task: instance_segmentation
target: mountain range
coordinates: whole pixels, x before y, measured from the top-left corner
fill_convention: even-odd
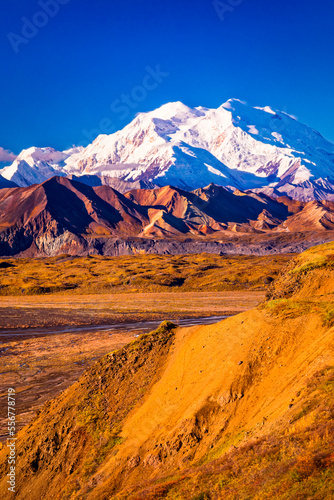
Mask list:
[[[334,221],[334,202],[316,200],[308,202],[295,201],[285,196],[274,198],[267,195],[228,189],[213,184],[191,191],[171,186],[149,189],[135,189],[123,194],[109,186],[91,186],[67,177],[56,176],[41,183],[26,187],[4,188],[0,190],[0,256],[22,255],[31,256],[55,255],[63,253],[76,254],[98,253],[107,255],[128,254],[141,252],[168,253],[191,253],[202,251],[236,253],[268,253],[306,248],[315,242],[323,242],[333,239]],[[235,242],[244,240],[245,248],[240,248]],[[251,241],[257,241],[257,248],[251,249]],[[302,233],[308,233],[307,238],[299,238]],[[276,239],[276,244],[263,244]]]
[[[86,147],[77,147],[61,152],[48,147],[44,148],[33,147],[22,151],[12,164],[0,170],[0,187],[6,187],[6,181],[10,181],[21,187],[41,183],[54,176],[70,176],[92,186],[105,184],[124,192],[137,188],[151,188],[171,185],[190,191],[205,187],[211,183],[226,187],[231,190],[250,190],[276,197],[286,195],[299,201],[334,200],[334,144],[324,139],[320,133],[301,123],[286,113],[268,107],[253,107],[237,99],[231,99],[217,109],[201,107],[191,108],[179,102],[168,103],[151,112],[137,114],[135,119],[121,130],[110,135],[100,135]]]

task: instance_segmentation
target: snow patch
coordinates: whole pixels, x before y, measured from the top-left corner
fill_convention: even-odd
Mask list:
[[[273,115],[276,115],[276,113],[271,107],[267,106],[263,107],[255,107],[255,109],[257,109]]]
[[[277,132],[272,132],[272,134],[271,134],[278,142],[283,143],[284,143],[282,135]]]
[[[249,133],[255,135],[259,135],[259,132],[255,125],[247,125],[247,127],[249,131]]]
[[[225,175],[217,169],[216,169],[210,165],[209,165],[205,163],[203,164],[207,167],[208,171],[214,174],[222,177],[227,178],[227,176]]]

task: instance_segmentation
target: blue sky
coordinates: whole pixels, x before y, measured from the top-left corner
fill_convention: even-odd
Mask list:
[[[0,104],[0,147],[16,152],[31,146],[51,146],[62,150],[74,144],[90,142],[100,132],[110,132],[124,127],[138,112],[151,110],[169,101],[181,101],[190,106],[217,107],[232,96],[260,106],[268,105],[297,116],[299,120],[318,130],[328,139],[334,141],[334,97],[333,33],[334,3],[330,0],[283,0],[270,2],[266,0],[221,0],[220,9],[210,0],[147,0],[143,1],[133,0],[2,0],[0,26],[1,81]]]

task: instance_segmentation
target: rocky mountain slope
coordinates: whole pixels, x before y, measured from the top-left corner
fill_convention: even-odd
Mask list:
[[[169,103],[151,112],[141,113],[122,130],[110,135],[100,135],[87,147],[58,152],[50,148],[31,148],[22,152],[11,165],[1,171],[3,177],[25,187],[34,182],[41,182],[54,175],[75,175],[92,176],[104,183],[113,185],[117,182],[136,182],[153,183],[161,186],[172,185],[188,190],[200,188],[211,183],[241,189],[265,190],[267,194],[278,196],[285,194],[302,201],[334,199],[334,144],[327,141],[317,132],[285,113],[266,107],[253,107],[236,99],[231,99],[215,110],[202,107],[191,108],[179,102]]]
[[[84,184],[61,177],[55,177],[43,183],[26,188],[4,189],[0,191],[0,220],[1,242],[0,251],[2,255],[15,254],[30,249],[34,253],[78,252],[82,251],[81,241],[82,235],[94,237],[102,236],[109,237],[115,234],[124,236],[139,232],[144,224],[150,222],[145,211],[116,191],[106,186],[92,188]]]
[[[179,328],[168,322],[151,334],[143,335],[123,348],[105,356],[59,397],[45,405],[33,422],[18,434],[17,487],[16,498],[93,499],[159,500],[177,498],[181,500],[252,498],[296,500],[302,498],[331,499],[334,489],[333,432],[334,428],[333,385],[334,348],[333,344],[334,312],[333,295],[334,291],[333,268],[334,247],[333,243],[307,251],[296,258],[279,280],[267,302],[252,310],[227,319],[215,325]],[[0,451],[1,491],[6,492],[6,473],[8,449]],[[285,296],[280,296],[287,283],[290,287]]]
[[[294,202],[286,197],[275,199],[266,195],[236,190],[232,192],[220,186],[212,185],[190,192],[170,186],[154,189],[131,190],[124,195],[106,185],[90,186],[66,177],[54,177],[46,181],[24,188],[9,188],[0,190],[0,256],[22,255],[57,255],[63,253],[82,255],[89,253],[116,255],[127,253],[197,253],[201,251],[215,252],[266,253],[303,249],[315,242],[331,241],[334,228],[334,201]],[[235,246],[235,236],[240,236],[241,249]]]

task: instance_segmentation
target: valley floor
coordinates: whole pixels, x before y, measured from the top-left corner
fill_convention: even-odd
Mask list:
[[[134,294],[126,293],[117,294],[79,295],[51,295],[16,297],[0,297],[0,330],[11,329],[78,325],[96,325],[143,321],[147,321],[155,319],[176,319],[184,317],[196,317],[234,314],[251,308],[264,298],[265,291],[182,292],[175,291],[167,293],[138,293]]]

